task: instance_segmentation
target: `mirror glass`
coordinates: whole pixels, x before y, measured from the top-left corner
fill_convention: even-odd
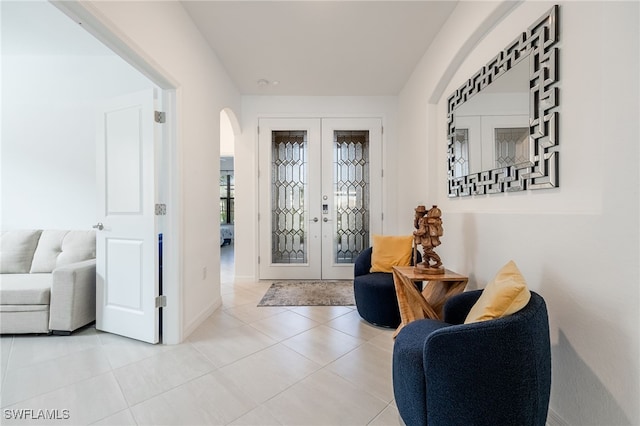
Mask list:
[[[529,142],[529,61],[527,57],[471,98],[454,110],[455,139],[454,148],[456,155],[456,162],[454,166],[454,176],[458,177],[487,170],[511,166],[530,161]]]
[[[557,45],[559,39],[558,6],[556,5],[524,31],[470,78],[448,98],[447,128],[448,132],[448,196],[454,197],[558,187],[558,128],[559,124],[558,101],[559,80],[557,67],[559,52]]]

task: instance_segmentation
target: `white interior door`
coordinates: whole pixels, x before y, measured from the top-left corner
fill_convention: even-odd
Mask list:
[[[149,90],[113,99],[105,103],[98,121],[97,152],[98,210],[97,232],[96,323],[97,329],[152,343],[159,342],[159,311],[155,304],[158,293],[158,236],[155,212],[156,176],[156,150],[159,145],[156,136],[154,114],[154,90]]]
[[[381,119],[261,119],[259,125],[259,221],[260,249],[259,270],[261,279],[349,279],[353,277],[353,261],[362,250],[370,245],[371,234],[382,230],[381,188]]]

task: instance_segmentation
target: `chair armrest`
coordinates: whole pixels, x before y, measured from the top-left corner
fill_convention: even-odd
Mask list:
[[[354,275],[355,277],[363,275],[370,273],[371,265],[372,247],[369,247],[360,252],[360,254],[356,258],[354,262]]]
[[[461,293],[447,300],[443,309],[443,320],[448,323],[456,325],[459,324],[463,324],[469,312],[482,293],[482,290],[474,290]]]
[[[57,331],[72,331],[95,320],[96,303],[95,299],[96,289],[96,259],[91,259],[84,261],[62,266],[53,270],[52,275],[52,280],[49,329]]]

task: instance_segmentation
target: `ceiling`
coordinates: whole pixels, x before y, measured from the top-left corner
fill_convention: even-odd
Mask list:
[[[457,4],[453,0],[375,1],[344,0],[340,1],[276,1],[272,0],[252,1],[237,0],[233,1],[202,0],[180,2],[216,53],[242,95],[370,96],[398,94],[434,38]],[[2,55],[36,54],[87,55],[108,55],[113,53],[82,28],[46,1],[2,1]],[[258,84],[259,80],[266,80],[267,84]]]
[[[455,7],[457,1],[182,1],[184,7],[218,56],[241,93],[246,95],[362,96],[397,95],[436,35]]]

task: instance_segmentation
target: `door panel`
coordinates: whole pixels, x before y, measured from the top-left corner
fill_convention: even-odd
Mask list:
[[[153,343],[159,342],[158,310],[155,306],[155,298],[158,294],[158,270],[157,229],[155,211],[155,200],[156,176],[155,163],[157,146],[154,117],[154,94],[153,89],[113,99],[105,103],[99,118],[99,129],[97,141],[98,214],[96,284],[96,328],[105,331]]]
[[[315,119],[262,119],[260,123],[259,143],[260,171],[259,195],[260,215],[260,278],[265,279],[314,279],[320,276],[321,238],[320,240],[319,204],[311,202],[319,197],[320,183],[317,177],[320,171],[320,162],[310,160],[320,158],[320,122]]]
[[[260,279],[349,279],[353,277],[353,262],[361,250],[369,246],[371,232],[381,232],[381,119],[261,119],[259,127],[260,199]]]
[[[370,241],[372,233],[381,233],[381,120],[374,118],[351,119],[347,118],[322,119],[323,174],[322,197],[323,208],[322,249],[322,279],[353,279],[353,263],[358,254],[370,245]],[[327,210],[323,205],[328,203]]]

